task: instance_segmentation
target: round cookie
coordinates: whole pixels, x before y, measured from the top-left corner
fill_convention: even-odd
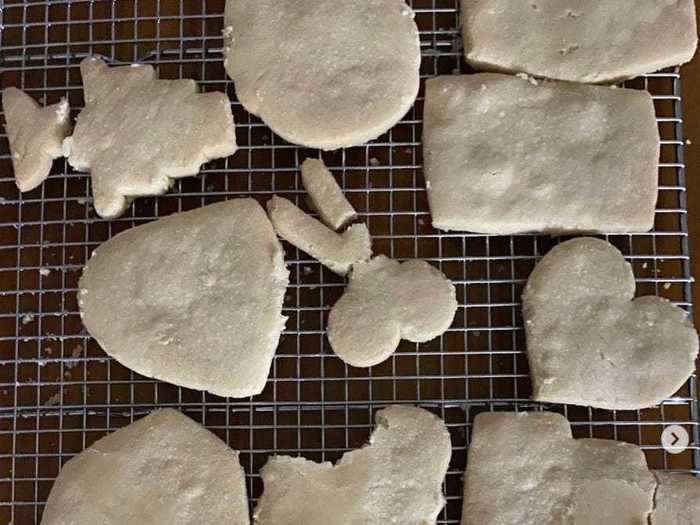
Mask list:
[[[378,137],[396,124],[413,105],[419,89],[420,43],[413,12],[403,0],[227,0],[225,20],[225,68],[235,82],[238,99],[248,111],[258,116],[275,132],[289,142],[323,150],[331,150],[359,145]]]

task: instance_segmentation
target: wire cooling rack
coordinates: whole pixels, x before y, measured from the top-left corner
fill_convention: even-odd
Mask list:
[[[39,188],[21,196],[14,186],[6,135],[0,135],[0,478],[0,523],[38,523],[49,491],[61,465],[102,436],[159,407],[175,407],[201,422],[241,452],[252,506],[263,490],[258,471],[271,453],[301,455],[314,460],[337,460],[344,451],[363,445],[371,431],[374,411],[393,402],[418,404],[443,417],[450,429],[455,450],[444,488],[448,501],[439,523],[458,523],[470,422],[479,410],[542,408],[528,401],[530,392],[519,299],[526,279],[536,262],[558,239],[529,235],[501,237],[441,233],[431,228],[421,168],[422,91],[416,106],[392,131],[368,145],[323,155],[372,232],[376,251],[401,259],[421,257],[440,267],[457,285],[460,307],[454,324],[443,337],[421,346],[403,342],[394,357],[368,371],[345,366],[330,350],[324,330],[329,308],[340,296],[344,282],[304,254],[286,245],[291,281],[284,307],[289,319],[264,393],[251,399],[232,400],[183,389],[139,376],[106,356],[81,326],[75,291],[80,271],[94,247],[119,232],[170,213],[237,196],[253,196],[263,202],[274,193],[305,203],[297,167],[304,158],[319,153],[289,145],[242,109],[224,72],[221,54],[224,1],[148,0],[90,1],[84,0],[0,1],[0,53],[1,87],[18,86],[46,105],[67,97],[74,118],[83,104],[78,62],[93,53],[115,65],[139,61],[155,65],[163,78],[195,77],[204,91],[225,90],[232,99],[240,150],[234,157],[209,163],[199,176],[179,181],[167,196],[137,200],[124,217],[109,222],[97,218],[91,205],[88,176],[73,171],[64,160],[57,161],[48,180]],[[633,263],[640,294],[659,294],[691,310],[691,282],[688,253],[680,78],[676,70],[630,82],[633,87],[649,89],[654,96],[663,139],[660,201],[654,233],[609,237]],[[693,377],[677,394],[657,409],[615,412],[560,406],[546,407],[567,414],[577,435],[620,439],[642,445],[651,467],[699,473],[700,461],[697,384]],[[457,0],[413,0],[421,33],[424,77],[468,71],[461,58]],[[693,443],[686,453],[671,457],[660,448],[660,433],[670,423],[682,424],[690,431]]]

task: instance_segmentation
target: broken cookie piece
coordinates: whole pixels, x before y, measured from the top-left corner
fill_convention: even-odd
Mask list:
[[[343,233],[339,234],[331,230],[319,221],[304,212],[288,200],[274,195],[267,205],[269,216],[278,235],[289,243],[308,254],[339,275],[345,276],[356,263],[369,259],[372,255],[371,240],[367,227],[363,224],[354,224]]]
[[[402,338],[417,343],[426,342],[443,334],[451,325],[458,306],[455,287],[443,273],[423,260],[411,260],[402,264],[383,256],[378,256],[371,260],[356,264],[353,269],[347,289],[331,310],[328,323],[328,336],[332,349],[345,362],[356,367],[369,367],[381,363],[394,353]]]
[[[21,192],[27,192],[39,186],[49,176],[53,160],[63,156],[62,142],[70,131],[70,107],[65,99],[54,105],[42,107],[31,97],[17,88],[11,87],[2,90],[2,102],[10,151],[14,170],[16,185]]]
[[[114,218],[122,214],[132,200],[137,197],[163,194],[170,188],[173,179],[197,174],[201,165],[210,160],[231,155],[237,150],[232,112],[228,98],[224,93],[198,93],[196,81],[188,79],[171,80],[159,79],[151,65],[138,65],[110,68],[100,59],[89,57],[82,61],[81,67],[86,103],[85,108],[78,116],[73,136],[66,141],[69,162],[75,169],[91,173],[95,209],[101,217]]]
[[[425,177],[434,227],[441,229],[505,235],[528,232],[648,232],[653,227],[658,191],[659,134],[652,97],[644,91],[554,82],[540,83],[521,78],[495,74],[442,77],[428,80],[426,89],[424,139]]]
[[[655,497],[655,509],[651,516],[650,525],[700,525],[700,480],[692,475],[672,474],[656,471],[655,475],[659,484]]]
[[[301,169],[303,185],[309,194],[315,207],[325,224],[330,228],[337,231],[352,221],[357,217],[355,210],[345,197],[342,190],[331,173],[322,161],[318,159],[306,159],[302,165]]]
[[[616,82],[687,62],[693,57],[697,46],[697,30],[694,0],[600,0],[593,2],[574,0],[511,1],[507,0],[461,0],[462,29],[467,62],[478,70],[500,71],[514,73],[522,72],[539,77],[586,83],[605,83]]]
[[[227,0],[225,13],[224,50],[226,72],[235,83],[237,96],[248,111],[258,116],[276,133],[291,143],[327,150],[361,145],[380,136],[396,124],[410,109],[418,95],[421,57],[419,34],[412,9],[402,0],[304,0]]]
[[[376,413],[376,428],[366,447],[346,453],[335,466],[328,462],[319,464],[305,459],[280,456],[271,458],[262,470],[264,491],[258,503],[254,516],[256,525],[298,525],[405,524],[434,524],[445,502],[442,492],[442,485],[451,457],[451,439],[443,421],[428,411],[414,407],[393,405]]]
[[[675,393],[695,370],[695,360],[698,354],[698,336],[686,312],[665,299],[647,296],[635,299],[635,279],[630,265],[615,247],[604,241],[592,238],[579,238],[564,243],[551,250],[533,270],[523,294],[523,311],[527,341],[527,351],[533,385],[533,399],[537,401],[574,404],[607,409],[639,409],[656,405]]]
[[[465,481],[462,525],[527,525],[596,524],[637,525],[645,523],[652,508],[656,482],[639,447],[627,443],[600,439],[573,439],[568,421],[562,415],[546,412],[520,413],[496,412],[476,415],[469,451]]]
[[[43,512],[42,525],[69,525],[98,524],[109,525],[138,524],[161,524],[184,525],[199,523],[228,523],[234,525],[249,525],[249,518],[245,479],[236,451],[232,450],[216,436],[187,417],[172,409],[157,411],[99,440],[65,464],[54,484]]]
[[[220,396],[240,398],[257,394],[263,390],[285,321],[281,311],[288,280],[282,248],[262,207],[253,199],[235,199],[167,217],[126,231],[107,241],[94,252],[80,279],[79,304],[84,325],[106,353],[138,373],[189,388],[207,391]]]

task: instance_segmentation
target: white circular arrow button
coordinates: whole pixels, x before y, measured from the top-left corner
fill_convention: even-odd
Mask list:
[[[661,442],[665,451],[671,454],[679,454],[687,450],[689,443],[689,435],[687,431],[684,427],[677,425],[670,425],[665,428],[661,437]]]

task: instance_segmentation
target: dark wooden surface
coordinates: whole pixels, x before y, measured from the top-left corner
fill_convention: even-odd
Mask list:
[[[691,254],[693,265],[693,274],[696,278],[700,277],[700,95],[700,60],[696,57],[694,61],[684,67],[682,71],[683,75],[685,129],[687,138],[689,142],[686,147],[686,157],[689,207],[689,219]],[[700,288],[696,282],[694,286],[694,298],[696,302],[700,296]],[[696,326],[700,326],[700,309],[695,308],[695,320]]]

